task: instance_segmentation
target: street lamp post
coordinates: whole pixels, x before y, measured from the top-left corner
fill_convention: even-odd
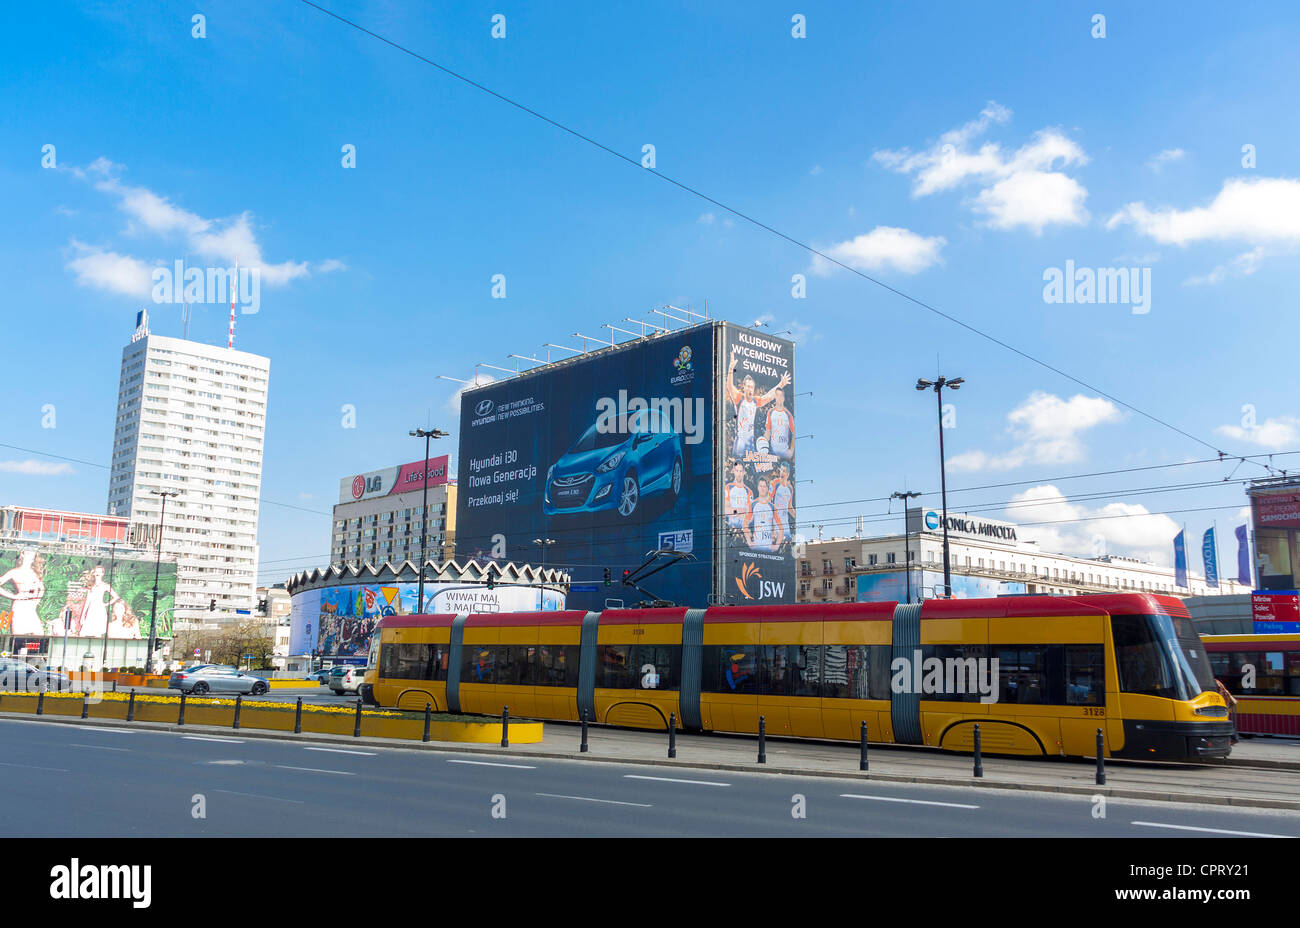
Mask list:
[[[417,601],[416,609],[418,613],[423,613],[424,607],[424,588],[425,566],[427,555],[427,506],[428,472],[430,442],[432,438],[445,438],[449,433],[437,429],[427,430],[418,428],[409,432],[411,437],[424,437],[426,441],[426,451],[423,469],[423,486],[421,516],[421,553],[419,569]]]
[[[146,672],[153,673],[153,656],[156,645],[156,619],[159,575],[163,537],[163,522],[165,514],[165,504],[168,497],[179,496],[179,491],[159,490],[150,490],[153,494],[161,497],[158,548],[151,606],[150,628],[146,658]]]
[[[943,532],[944,598],[951,598],[951,584],[948,529],[946,501],[946,480],[944,451],[942,390],[945,386],[954,391],[964,382],[964,378],[947,379],[941,376],[934,382],[919,378],[915,388],[920,391],[932,388],[936,394],[939,420],[939,430]]]
[[[906,587],[906,602],[910,604],[910,530],[907,519],[907,499],[919,497],[920,493],[916,491],[897,491],[891,494],[891,499],[897,498],[902,500],[904,508],[905,534],[905,565]]]
[[[546,578],[545,573],[546,553],[549,546],[556,543],[556,539],[544,538],[533,539],[533,544],[538,545],[541,549],[542,554],[541,561],[542,587],[539,593],[539,601],[538,612],[542,610],[544,595],[544,590]]]
[[[112,613],[110,604],[109,613],[106,617],[103,641],[100,672],[102,673],[106,668],[106,661],[109,627],[111,623]],[[118,543],[115,539],[114,541],[110,542],[111,549],[111,553],[109,577],[109,589],[114,591],[113,582],[115,563],[115,550]]]

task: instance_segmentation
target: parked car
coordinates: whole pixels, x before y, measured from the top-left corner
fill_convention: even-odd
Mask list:
[[[684,460],[682,439],[659,410],[641,410],[618,417],[610,424],[598,419],[548,471],[544,487],[543,511],[549,517],[614,510],[623,518],[630,518],[644,499],[667,493],[669,502],[675,501],[682,488]]]
[[[57,672],[39,669],[20,659],[12,658],[0,658],[0,692],[18,693],[31,692],[42,690],[54,690],[63,691],[72,689],[72,683],[69,677]]]
[[[364,667],[355,667],[344,665],[338,665],[331,669],[328,685],[337,696],[346,693],[357,693],[364,680],[365,672]]]
[[[304,679],[308,681],[314,681],[322,685],[326,685],[328,681],[332,668],[323,668],[323,669],[306,674]]]
[[[238,693],[248,695],[265,695],[269,690],[269,685],[264,678],[228,666],[218,665],[201,665],[176,672],[169,677],[169,687],[188,694],[201,695],[209,693]]]

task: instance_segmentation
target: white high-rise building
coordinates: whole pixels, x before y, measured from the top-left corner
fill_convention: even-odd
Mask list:
[[[183,623],[234,618],[236,610],[254,610],[258,556],[257,534],[270,359],[255,354],[148,333],[147,315],[140,313],[132,341],[123,351],[108,503],[109,513],[157,525],[162,499],[154,490],[177,492],[166,500],[162,551],[177,557],[176,619]]]

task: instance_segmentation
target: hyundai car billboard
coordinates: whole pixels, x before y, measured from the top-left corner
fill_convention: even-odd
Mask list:
[[[692,555],[647,579],[642,588],[654,597],[691,605],[704,605],[712,587],[715,452],[713,358],[715,325],[707,324],[596,352],[462,393],[456,557],[543,564],[568,570],[576,586],[596,586],[596,592],[572,590],[568,608],[602,608],[607,597],[635,604],[646,597],[621,585],[623,570],[638,567],[650,552],[669,548]],[[604,584],[604,570],[609,569],[613,584]]]
[[[793,359],[794,343],[730,324],[723,327],[722,354],[722,410],[723,432],[720,450],[722,520],[720,553],[725,601],[752,604],[792,603],[796,600],[794,541],[797,529],[794,487],[796,482]]]

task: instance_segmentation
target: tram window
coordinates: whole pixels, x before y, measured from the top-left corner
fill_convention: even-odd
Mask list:
[[[1009,704],[1041,704],[1047,701],[1047,682],[1045,668],[1046,646],[1014,647],[996,646],[993,652],[999,661],[999,675],[1001,687],[999,698],[1001,702]]]
[[[760,682],[759,692],[768,695],[791,695],[794,688],[794,673],[790,663],[789,646],[769,646],[756,647],[756,661]]]
[[[435,676],[439,666],[441,645],[395,643],[381,646],[380,677],[394,679],[417,679],[424,680],[445,679],[445,676]]]
[[[942,662],[943,671],[940,681],[940,690],[936,692],[923,692],[921,699],[951,702],[978,702],[981,695],[981,685],[987,685],[985,662],[988,657],[988,648],[984,645],[928,645],[922,647],[922,678],[924,683],[930,679],[926,662],[929,658],[936,658]]]
[[[577,645],[541,645],[539,649],[539,667],[537,685],[577,687],[578,678],[578,665],[580,649]]]
[[[822,681],[824,675],[824,649],[819,646],[796,646],[789,647],[791,662],[793,688],[789,694],[798,697],[820,697]]]
[[[460,679],[460,683],[482,683],[489,684],[497,682],[494,674],[496,650],[492,645],[464,645]]]
[[[536,646],[504,645],[497,648],[497,661],[495,671],[495,682],[499,685],[532,685],[534,681],[534,670],[536,662]]]
[[[1065,645],[1065,697],[1067,705],[1101,705],[1104,701],[1104,651],[1102,645]]]
[[[679,684],[682,647],[675,645],[642,645],[634,646],[633,653],[634,662],[633,666],[636,675],[635,686],[642,689],[678,690]]]
[[[1112,616],[1112,628],[1120,687],[1123,692],[1174,699],[1180,698],[1179,689],[1166,654],[1146,616]]]
[[[596,648],[596,686],[600,688],[612,688],[619,689],[636,688],[636,678],[633,673],[631,655],[634,645],[598,644]]]
[[[702,692],[753,694],[758,693],[757,664],[757,645],[721,646],[704,646],[703,655]]]
[[[826,645],[823,651],[822,662],[822,678],[821,695],[826,698],[851,698],[852,693],[848,652],[851,647],[846,645]]]

